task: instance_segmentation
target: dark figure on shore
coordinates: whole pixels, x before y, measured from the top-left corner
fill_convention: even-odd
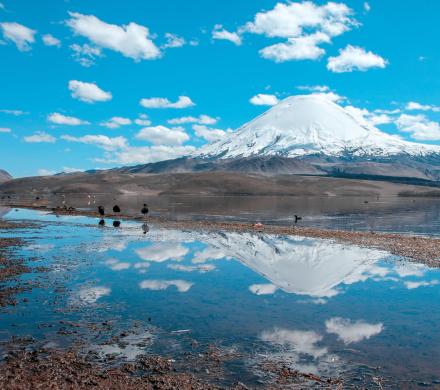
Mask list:
[[[118,228],[120,227],[121,223],[120,221],[115,221],[117,220],[113,221],[113,227]]]
[[[144,217],[146,217],[149,211],[147,204],[143,204],[143,208],[141,209],[141,213],[142,213]]]
[[[99,206],[98,208],[98,212],[100,216],[104,216],[105,214],[105,210],[103,206]]]
[[[295,215],[294,214],[295,219],[295,223],[296,223],[300,220],[302,220],[302,217]]]
[[[120,213],[121,211],[120,207],[117,205],[116,204],[113,208],[113,212],[116,213]]]
[[[144,235],[148,233],[149,231],[149,225],[148,227],[147,223],[143,223],[145,224],[142,224],[142,230]]]
[[[100,227],[106,226],[105,225],[105,220],[103,219],[101,219],[98,224]]]

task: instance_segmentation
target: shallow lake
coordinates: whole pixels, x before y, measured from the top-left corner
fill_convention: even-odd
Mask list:
[[[133,359],[140,353],[156,353],[180,361],[189,359],[187,353],[213,344],[228,356],[220,376],[216,372],[216,379],[225,385],[239,380],[251,386],[263,385],[271,379],[260,367],[267,361],[281,362],[295,369],[328,377],[341,377],[353,385],[393,387],[438,386],[440,379],[440,271],[406,261],[383,252],[308,238],[275,236],[262,233],[200,232],[169,230],[134,222],[122,221],[120,228],[114,228],[110,219],[105,226],[98,226],[98,219],[74,216],[57,217],[48,213],[25,210],[11,210],[3,215],[4,219],[37,222],[35,226],[13,231],[0,231],[0,237],[22,237],[28,243],[15,254],[28,259],[33,265],[49,267],[40,284],[19,296],[25,300],[14,307],[0,308],[0,343],[15,337],[32,337],[37,344],[56,347],[79,345],[82,350],[102,356],[111,354],[116,360]],[[111,338],[117,335],[120,341],[112,343]]]

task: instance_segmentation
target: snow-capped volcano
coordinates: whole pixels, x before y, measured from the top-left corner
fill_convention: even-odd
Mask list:
[[[197,155],[201,157],[232,158],[258,156],[279,156],[292,158],[316,154],[339,157],[344,156],[365,157],[369,156],[382,157],[399,155],[422,156],[440,153],[440,146],[420,144],[403,140],[397,136],[387,134],[355,117],[342,107],[331,101],[323,95],[313,94],[291,97],[287,98],[260,116],[243,126],[227,138],[210,144],[198,151]]]

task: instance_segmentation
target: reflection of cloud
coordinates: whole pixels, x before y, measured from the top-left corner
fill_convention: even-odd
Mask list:
[[[394,269],[394,270],[400,277],[405,278],[403,277],[413,276],[420,277],[424,276],[426,269],[425,265],[410,263],[404,263],[402,264],[398,264]]]
[[[105,262],[106,266],[107,264],[112,270],[117,271],[119,271],[129,269],[131,266],[131,264],[126,262],[119,262],[118,260],[114,259],[110,259]]]
[[[192,287],[193,283],[188,282],[184,280],[143,280],[139,285],[141,289],[158,290],[165,290],[171,286],[175,286],[179,292],[186,292]]]
[[[52,250],[55,246],[54,244],[32,244],[26,247],[27,250],[32,251],[43,253],[46,253]]]
[[[253,293],[257,295],[267,295],[274,294],[278,288],[275,285],[271,284],[254,284],[250,286],[249,285],[249,290]]]
[[[135,251],[138,256],[142,259],[148,261],[159,262],[163,262],[169,260],[182,260],[189,250],[182,245],[174,242],[166,242],[162,243],[156,243],[152,245]]]
[[[346,344],[357,342],[367,339],[380,333],[383,329],[383,323],[372,324],[359,320],[354,322],[348,319],[337,317],[335,317],[330,319],[325,322],[327,332],[330,333],[336,334],[340,340],[342,340]]]
[[[203,273],[212,271],[213,270],[217,268],[215,266],[210,264],[194,266],[189,266],[178,264],[168,264],[167,268],[179,271],[188,272],[199,272]]]
[[[305,354],[317,358],[327,353],[327,348],[319,347],[316,344],[322,340],[322,336],[313,331],[302,331],[276,328],[270,331],[264,331],[261,335],[261,339],[272,344],[289,347],[301,354]]]
[[[203,251],[196,252],[192,260],[192,262],[196,264],[201,263],[212,260],[219,260],[227,257],[221,249],[211,246],[207,246],[207,247],[202,250]]]
[[[89,350],[98,353],[103,358],[109,355],[115,355],[128,361],[134,361],[138,356],[146,353],[146,349],[153,343],[154,339],[153,334],[147,331],[141,331],[143,332],[129,334],[118,339],[118,343],[113,344],[95,345],[90,346]]]
[[[429,287],[437,285],[440,283],[438,280],[434,280],[430,281],[405,281],[404,284],[407,289],[415,289],[421,287]]]
[[[109,295],[111,293],[111,289],[106,287],[100,286],[96,286],[94,287],[83,287],[79,290],[77,298],[78,298],[79,303],[86,304],[92,304],[102,297],[105,296]]]

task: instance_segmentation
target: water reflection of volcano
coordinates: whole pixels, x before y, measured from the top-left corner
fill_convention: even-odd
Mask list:
[[[0,218],[4,217],[7,214],[11,211],[11,208],[7,207],[0,207]]]
[[[210,244],[222,250],[226,255],[237,259],[267,279],[273,284],[286,292],[317,297],[329,297],[337,294],[335,287],[342,283],[350,284],[365,279],[365,274],[371,274],[370,270],[375,270],[374,263],[386,256],[385,252],[352,246],[342,245],[325,240],[321,240],[298,237],[285,237],[262,234],[258,235],[246,233],[207,234]]]

